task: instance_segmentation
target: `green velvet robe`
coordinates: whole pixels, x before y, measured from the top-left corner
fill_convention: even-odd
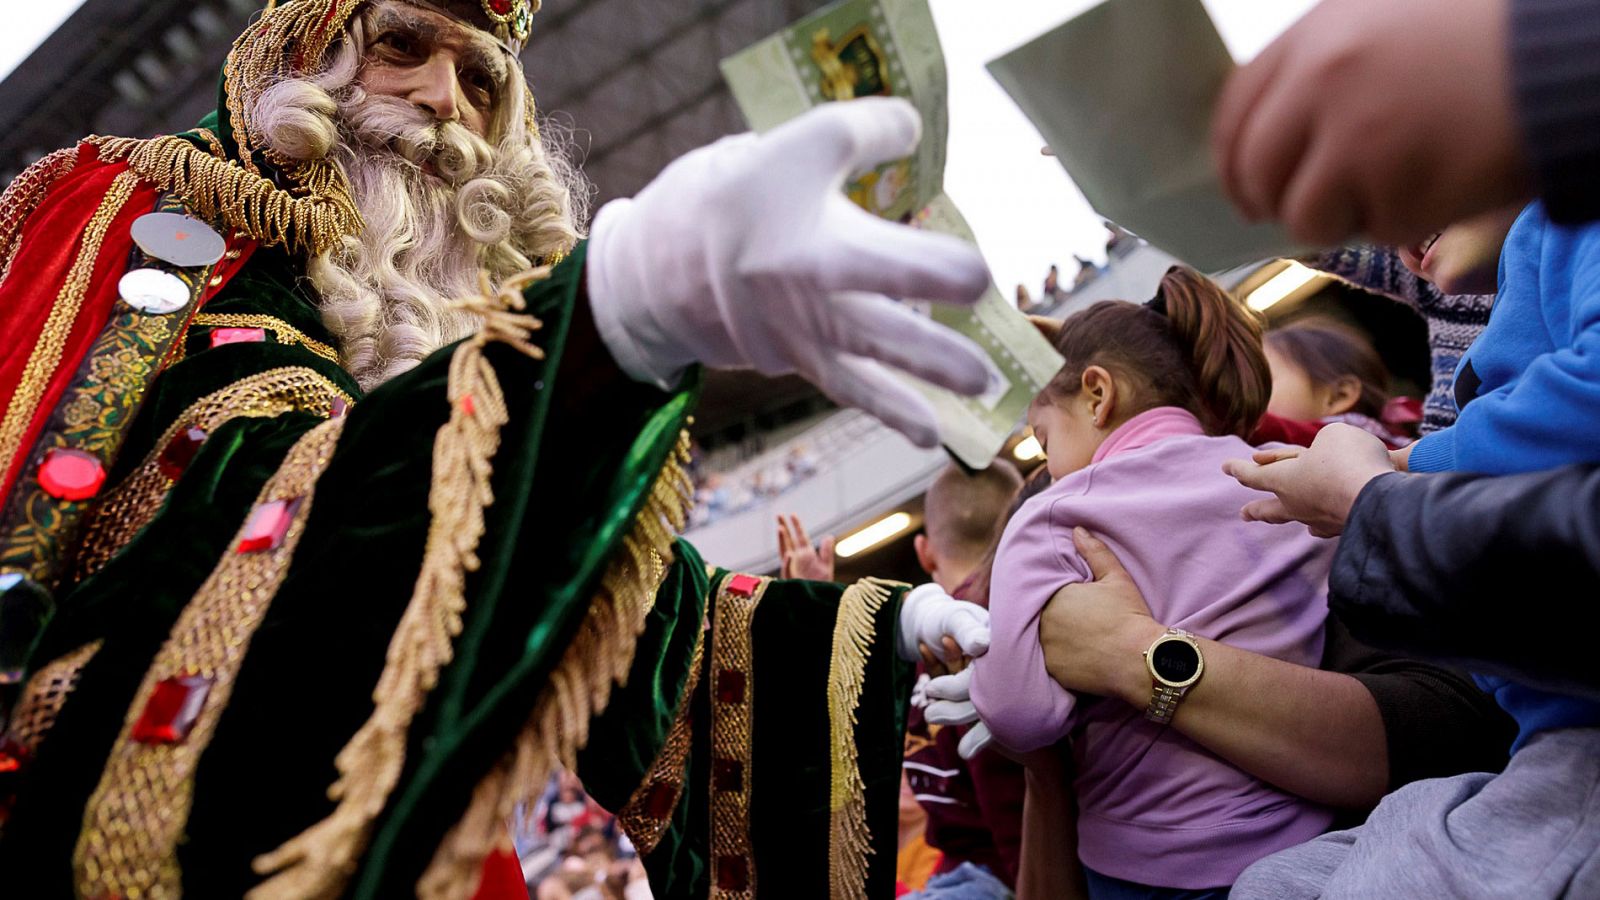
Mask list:
[[[356,401],[316,490],[299,547],[244,658],[229,700],[195,771],[193,801],[176,855],[188,897],[238,897],[259,881],[250,862],[330,814],[335,756],[367,718],[390,640],[415,584],[430,524],[428,498],[436,433],[448,417],[449,346],[365,397],[340,367],[299,344],[266,342],[211,346],[208,328],[196,326],[187,335],[186,352],[150,386],[110,474],[108,493],[157,448],[158,439],[202,396],[260,371],[304,366]],[[453,655],[408,732],[404,772],[380,814],[345,894],[373,898],[409,896],[443,838],[468,807],[474,788],[513,743],[686,424],[694,403],[696,376],[672,394],[629,381],[615,368],[594,330],[582,289],[582,246],[527,293],[529,311],[543,320],[540,361],[496,343],[486,349],[510,409],[494,464],[480,568],[468,574],[464,620]],[[294,443],[328,414],[314,409],[234,419],[211,431],[154,518],[97,573],[59,590],[55,609],[29,664],[33,671],[92,641],[101,641],[33,759],[8,777],[15,799],[0,842],[0,894],[64,898],[74,895],[73,851],[85,813],[141,679],[187,603],[225,555],[262,487]],[[829,891],[830,770],[840,742],[830,739],[829,676],[842,586],[775,581],[749,627],[751,666],[748,805],[750,874],[760,896],[821,897]],[[712,883],[711,800],[716,764],[707,711],[718,689],[708,635],[694,694],[685,697],[693,651],[726,573],[710,574],[691,546],[679,542],[636,649],[628,679],[593,722],[577,769],[591,793],[614,811],[628,805],[688,703],[684,786],[671,808],[669,825],[645,859],[657,898],[744,894]],[[899,758],[911,668],[894,656],[897,595],[877,609],[853,734],[874,845],[864,889],[874,897],[892,893]],[[274,317],[315,340],[331,344],[295,260],[280,249],[262,248],[203,312]]]

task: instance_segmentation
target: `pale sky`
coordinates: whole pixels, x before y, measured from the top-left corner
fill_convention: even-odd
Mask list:
[[[947,191],[972,225],[1002,293],[1009,298],[1019,280],[1036,293],[1049,264],[1060,263],[1065,277],[1071,277],[1073,253],[1102,261],[1105,230],[1054,158],[1039,155],[1043,140],[986,70],[986,63],[1095,4],[1098,0],[929,0],[943,42],[948,71],[951,126],[946,181]],[[1241,62],[1251,57],[1314,4],[1315,0],[1204,0],[1226,43]],[[4,78],[84,1],[80,0],[35,0],[12,4],[0,33],[0,79]]]
[[[0,79],[4,79],[46,38],[82,4],[85,0],[29,0],[8,4],[4,28],[0,28]]]
[[[997,0],[980,4],[971,0],[928,0],[943,44],[949,80],[950,129],[945,188],[972,226],[1002,294],[1009,299],[1018,281],[1026,284],[1036,297],[1049,264],[1059,263],[1065,280],[1073,275],[1073,253],[1101,262],[1104,258],[1105,229],[1055,159],[1038,153],[1044,141],[985,68],[987,63],[1090,7],[1099,0]],[[1248,60],[1315,4],[1315,0],[1203,0],[1226,43],[1239,61]]]

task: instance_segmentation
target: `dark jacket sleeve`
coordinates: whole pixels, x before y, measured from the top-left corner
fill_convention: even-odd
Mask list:
[[[1505,765],[1516,730],[1515,722],[1463,672],[1429,662],[1404,657],[1357,642],[1336,615],[1329,616],[1322,668],[1355,677],[1373,696],[1384,725],[1388,755],[1390,791],[1424,778],[1447,777],[1467,772],[1498,771]]]
[[[1330,579],[1330,606],[1360,641],[1391,650],[1454,662],[1477,672],[1503,675],[1545,688],[1600,698],[1600,677],[1593,665],[1595,639],[1583,624],[1591,619],[1600,561],[1600,467],[1580,466],[1506,477],[1457,474],[1380,476],[1365,488],[1351,511]]]
[[[1598,0],[1513,0],[1511,7],[1511,62],[1513,87],[1528,154],[1535,170],[1543,200],[1553,220],[1562,223],[1583,222],[1600,216],[1600,28],[1595,27],[1600,8]]]

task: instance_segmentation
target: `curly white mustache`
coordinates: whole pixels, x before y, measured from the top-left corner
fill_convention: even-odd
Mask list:
[[[399,98],[358,91],[357,95],[340,104],[342,116],[341,129],[349,140],[369,150],[387,151],[423,172],[458,187],[487,170],[493,162],[493,151],[488,142],[457,122],[437,120],[427,111]]]

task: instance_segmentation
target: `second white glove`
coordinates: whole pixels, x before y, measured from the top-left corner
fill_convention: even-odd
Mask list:
[[[989,611],[975,604],[953,598],[936,583],[926,583],[911,590],[902,601],[897,648],[902,659],[915,662],[920,659],[919,645],[925,645],[940,655],[943,651],[942,637],[950,636],[965,657],[983,656],[990,645]]]
[[[970,759],[994,741],[992,735],[981,719],[970,697],[970,685],[973,669],[969,666],[958,673],[932,679],[922,688],[927,701],[925,712],[926,721],[931,724],[945,726],[973,725],[958,743],[958,754],[964,759]]]

